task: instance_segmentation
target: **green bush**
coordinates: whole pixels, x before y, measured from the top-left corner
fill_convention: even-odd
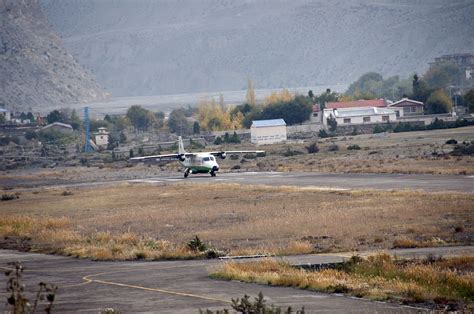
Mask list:
[[[316,143],[313,143],[308,146],[306,146],[306,148],[309,154],[319,153],[317,152],[319,152],[319,148]]]
[[[203,242],[202,242],[200,238],[196,235],[195,238],[194,238],[187,243],[187,246],[191,251],[196,252],[203,252],[207,250],[207,245]]]
[[[322,129],[320,131],[319,129],[318,136],[321,138],[326,138],[330,136],[327,132],[326,130]]]
[[[291,150],[288,146],[287,150],[283,151],[282,154],[283,156],[288,157],[292,156],[299,155],[303,154],[303,152],[298,150]]]
[[[359,145],[355,144],[348,146],[348,148],[346,149],[351,150],[360,150],[361,148]]]

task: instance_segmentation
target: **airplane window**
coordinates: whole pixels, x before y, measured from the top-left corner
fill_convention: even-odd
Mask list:
[[[205,157],[204,156],[203,161],[209,161],[209,157]]]
[[[214,157],[209,157],[211,161],[214,161]]]

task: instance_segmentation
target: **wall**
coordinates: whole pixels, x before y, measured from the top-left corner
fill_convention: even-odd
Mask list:
[[[287,140],[287,133],[286,126],[272,126],[274,127],[269,127],[251,128],[251,142],[258,144],[267,144],[276,143]]]

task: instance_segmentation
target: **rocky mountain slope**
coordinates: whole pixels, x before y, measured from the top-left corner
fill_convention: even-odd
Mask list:
[[[53,26],[62,37],[66,46],[80,62],[93,70],[99,81],[116,95],[128,96],[207,91],[232,90],[244,88],[247,76],[252,78],[257,88],[270,88],[343,84],[348,84],[367,71],[376,71],[386,75],[407,75],[425,70],[434,57],[444,54],[474,51],[474,2],[470,0],[298,0],[285,1],[269,0],[175,0],[40,0]]]
[[[92,75],[85,70],[66,50],[62,45],[61,39],[52,31],[37,0],[0,0],[0,103],[4,104],[9,108],[19,110],[36,110],[41,111],[41,107],[47,105],[64,106],[69,103],[90,101],[104,98],[108,95],[96,82]]]

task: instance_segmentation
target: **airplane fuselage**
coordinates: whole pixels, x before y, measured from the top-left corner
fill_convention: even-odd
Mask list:
[[[216,157],[210,154],[203,153],[199,154],[188,156],[182,162],[180,159],[180,164],[185,168],[187,173],[213,173],[219,170],[219,166],[216,160]]]

